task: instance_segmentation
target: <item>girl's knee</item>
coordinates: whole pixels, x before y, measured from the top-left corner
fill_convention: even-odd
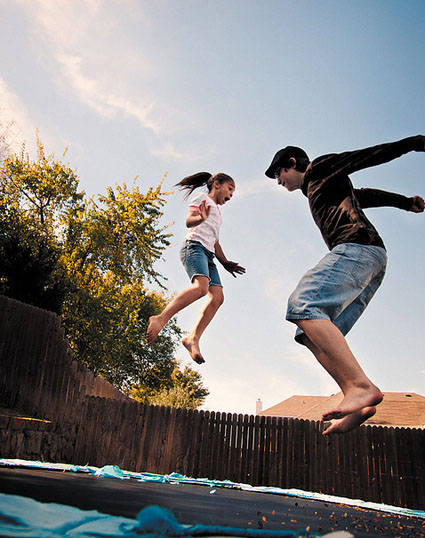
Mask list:
[[[199,295],[199,298],[203,297],[208,294],[209,288],[209,279],[206,277],[198,278],[200,277],[193,279],[193,285]]]
[[[212,286],[210,289],[211,297],[212,295],[212,300],[217,307],[221,306],[224,302],[224,296],[223,289],[219,286]]]

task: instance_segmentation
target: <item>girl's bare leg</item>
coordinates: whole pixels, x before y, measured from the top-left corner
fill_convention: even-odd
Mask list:
[[[193,278],[192,287],[183,291],[165,308],[161,314],[149,318],[149,323],[146,335],[148,345],[151,345],[156,339],[159,333],[168,321],[176,314],[183,309],[208,293],[209,281],[208,277],[202,276],[197,276]]]
[[[383,394],[368,378],[352,353],[342,333],[329,319],[313,319],[311,320],[298,320],[297,325],[305,332],[304,342],[316,357],[319,362],[337,382],[345,396],[336,408],[324,414],[322,420],[340,419],[352,413],[359,413],[363,408],[376,406],[383,400]],[[357,421],[361,418],[358,414]],[[366,416],[367,412],[362,415]],[[362,422],[368,418],[367,416]]]
[[[210,286],[208,293],[208,301],[201,312],[200,316],[192,332],[186,337],[182,339],[182,343],[186,348],[194,361],[201,365],[205,361],[200,351],[199,345],[199,341],[203,333],[215,315],[217,311],[224,301],[223,289],[219,286]]]

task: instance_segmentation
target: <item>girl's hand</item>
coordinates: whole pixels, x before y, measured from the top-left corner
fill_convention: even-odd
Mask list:
[[[236,273],[241,275],[245,273],[246,269],[241,266],[236,262],[231,261],[227,261],[223,263],[222,262],[223,267],[229,272],[231,273],[234,278],[236,278]]]
[[[408,210],[417,213],[423,212],[424,210],[424,199],[421,197],[416,195],[412,197],[413,199],[413,203],[410,209]]]
[[[205,200],[196,208],[190,208],[186,220],[186,227],[191,228],[199,225],[207,219],[209,215],[211,210],[211,206],[207,207],[206,202]]]
[[[206,221],[209,215],[211,210],[211,206],[207,206],[206,203],[206,201],[204,199],[199,206],[199,215],[200,215],[202,219],[201,222],[202,222]]]

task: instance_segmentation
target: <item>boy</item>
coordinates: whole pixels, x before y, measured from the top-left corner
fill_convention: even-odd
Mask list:
[[[410,151],[425,151],[425,136],[418,135],[395,142],[345,153],[323,155],[310,162],[307,153],[299,147],[289,146],[277,152],[265,174],[270,178],[274,178],[289,191],[300,189],[309,201],[311,213],[330,251],[316,266],[305,274],[288,300],[287,319],[297,325],[295,340],[309,348],[320,363],[336,381],[345,396],[337,407],[322,416],[322,420],[336,420],[322,433],[342,433],[354,429],[376,413],[376,406],[382,401],[383,395],[365,374],[347,344],[345,336],[360,316],[384,278],[387,257],[384,244],[378,233],[363,212],[363,208],[371,207],[390,206],[418,213],[424,211],[424,199],[419,196],[408,197],[375,189],[354,189],[348,175],[356,171],[388,162]]]

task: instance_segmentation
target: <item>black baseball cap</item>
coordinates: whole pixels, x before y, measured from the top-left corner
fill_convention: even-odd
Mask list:
[[[309,159],[307,153],[302,149],[298,147],[292,146],[287,146],[276,153],[268,169],[266,170],[265,175],[270,178],[274,179],[276,171],[286,163],[292,157],[296,159],[298,158]]]

